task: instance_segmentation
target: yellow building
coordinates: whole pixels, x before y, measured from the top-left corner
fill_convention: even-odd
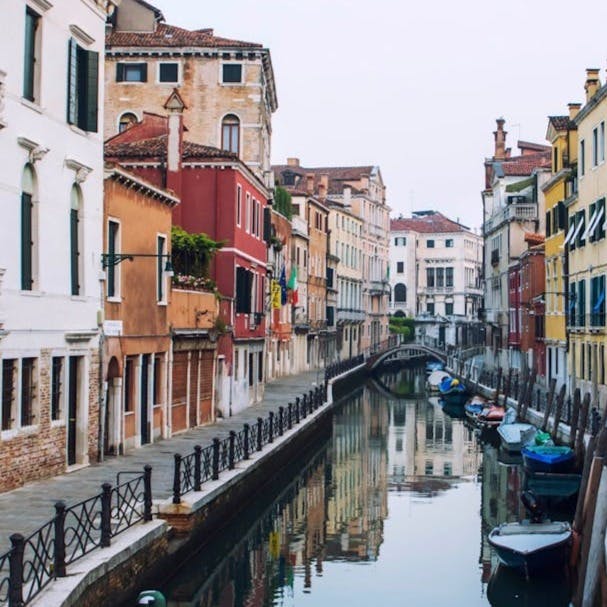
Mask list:
[[[545,224],[546,228],[545,253],[546,274],[545,303],[546,380],[555,378],[559,386],[567,381],[567,350],[566,319],[567,301],[565,296],[566,288],[564,274],[565,251],[564,242],[568,228],[567,211],[567,203],[571,201],[577,179],[577,126],[573,120],[579,111],[581,104],[569,104],[569,116],[549,116],[546,138],[552,144],[552,175],[542,188],[545,199]]]
[[[570,388],[580,387],[582,392],[591,391],[594,396],[605,390],[605,274],[607,270],[607,251],[605,201],[607,190],[607,165],[605,161],[605,131],[607,120],[607,85],[601,86],[598,69],[588,69],[585,86],[586,102],[575,118],[578,131],[578,194],[571,197],[571,203],[568,209],[569,227],[565,241],[568,266],[568,312],[567,328],[569,336],[568,366],[571,384]]]

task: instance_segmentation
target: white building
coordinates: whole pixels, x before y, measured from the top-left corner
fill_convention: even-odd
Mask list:
[[[467,227],[448,218],[436,211],[418,211],[410,218],[391,219],[391,242],[390,277],[392,298],[391,303],[391,312],[415,316],[419,336],[435,345],[463,346],[478,342],[480,327],[478,316],[482,301],[481,273],[482,263],[482,238]]]
[[[0,261],[1,378],[0,490],[61,471],[67,467],[87,464],[97,456],[100,400],[98,392],[98,323],[100,319],[100,263],[102,248],[103,170],[102,126],[103,122],[103,63],[105,20],[114,3],[106,0],[8,0],[3,3],[0,26],[0,200],[3,210]]]

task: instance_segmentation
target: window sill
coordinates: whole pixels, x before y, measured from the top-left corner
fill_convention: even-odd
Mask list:
[[[41,291],[35,290],[20,290],[20,294],[27,297],[41,297],[42,295]]]
[[[76,134],[89,138],[92,135],[96,135],[98,131],[86,131],[76,125],[67,123],[70,129],[70,130]]]
[[[44,114],[44,109],[37,103],[33,101],[31,101],[23,97],[22,96],[21,101],[22,105],[31,109],[40,114]]]
[[[4,441],[7,440],[17,439],[21,437],[30,436],[39,433],[39,427],[36,425],[32,425],[6,430],[0,432],[0,440]]]
[[[80,302],[86,302],[87,300],[87,298],[85,296],[81,295],[71,295],[70,298],[71,301]]]
[[[168,306],[168,302],[166,301],[158,301],[157,304],[159,306],[164,307]]]
[[[220,81],[220,83],[218,83],[222,86],[233,87],[240,87],[245,86],[245,83],[241,81],[242,82],[226,82]]]
[[[106,302],[109,303],[122,303],[122,297],[118,296],[119,297],[114,296],[112,297],[106,297]]]
[[[65,419],[58,419],[56,420],[51,420],[51,428],[61,428],[66,426],[66,424]]]

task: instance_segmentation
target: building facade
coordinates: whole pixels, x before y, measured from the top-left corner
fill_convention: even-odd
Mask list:
[[[60,0],[52,3],[40,0],[12,1],[3,5],[3,23],[10,24],[11,32],[0,39],[0,145],[3,161],[0,170],[0,199],[3,207],[2,250],[0,257],[0,350],[1,362],[0,490],[11,489],[26,482],[96,461],[99,451],[99,359],[98,312],[101,306],[99,280],[103,207],[103,146],[100,128],[103,123],[103,41],[105,21],[115,3],[87,0],[76,3]]]

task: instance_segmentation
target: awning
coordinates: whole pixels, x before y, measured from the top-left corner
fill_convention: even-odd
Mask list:
[[[597,207],[589,220],[588,225],[585,230],[582,236],[582,240],[583,238],[585,241],[589,234],[591,234],[595,227],[598,222],[598,214],[599,210]]]
[[[576,238],[581,230],[583,223],[582,221],[579,221],[571,239],[572,243]]]
[[[523,180],[509,184],[505,188],[506,192],[519,192],[529,187],[534,185],[535,181],[535,177],[532,176]]]
[[[573,221],[569,228],[569,230],[564,241],[563,245],[567,245],[572,238],[574,233],[576,229],[575,221]]]
[[[603,303],[605,299],[605,291],[603,290],[600,295],[593,307],[593,312],[597,312],[600,311],[601,306]]]

